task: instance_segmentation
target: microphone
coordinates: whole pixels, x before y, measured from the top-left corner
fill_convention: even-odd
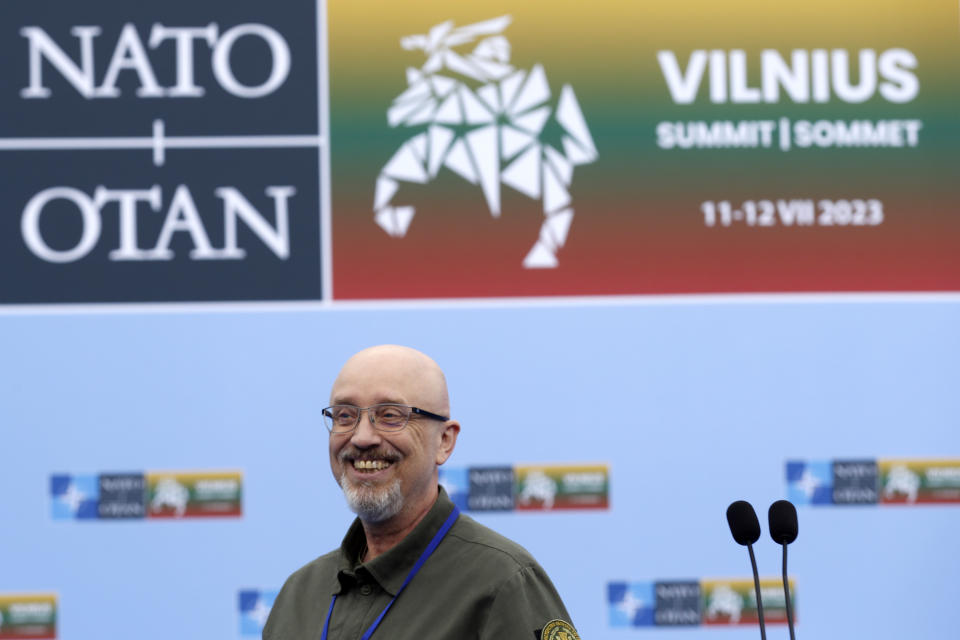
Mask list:
[[[769,531],[773,541],[783,546],[783,561],[782,565],[783,581],[786,604],[786,609],[791,640],[795,640],[793,615],[787,571],[787,546],[797,538],[798,528],[797,512],[793,504],[786,500],[778,500],[771,505],[768,512]]]
[[[732,503],[725,512],[732,535],[738,544],[747,546],[751,545],[759,539],[761,532],[757,516],[751,504],[741,499]]]
[[[760,538],[760,525],[754,509],[750,503],[742,500],[738,500],[730,504],[726,512],[727,521],[734,539],[738,544],[747,546],[751,563],[753,574],[761,639],[766,640],[764,619],[757,565],[752,545]]]

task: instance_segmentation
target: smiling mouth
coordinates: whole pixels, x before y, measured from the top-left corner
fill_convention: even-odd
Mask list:
[[[363,472],[370,472],[382,470],[392,466],[392,461],[382,460],[354,460],[352,463],[354,469]]]

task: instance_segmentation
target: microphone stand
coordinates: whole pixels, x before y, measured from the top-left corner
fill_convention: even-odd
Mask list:
[[[765,626],[759,579],[758,571],[752,544],[747,544],[753,573],[759,623],[761,636],[761,640],[766,640],[765,630]]]
[[[787,542],[782,542],[783,552],[783,558],[782,569],[786,608],[790,636],[791,640],[795,640],[794,624],[793,615],[787,570]]]

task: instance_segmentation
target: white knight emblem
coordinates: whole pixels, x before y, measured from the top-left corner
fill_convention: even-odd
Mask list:
[[[510,24],[509,15],[456,28],[451,20],[435,26],[427,34],[404,37],[400,43],[405,50],[423,49],[427,59],[420,69],[407,68],[408,88],[394,100],[387,113],[388,125],[423,129],[404,142],[383,168],[377,179],[373,209],[376,223],[393,237],[404,237],[416,210],[411,206],[398,206],[392,202],[401,182],[427,184],[445,167],[481,189],[492,216],[501,215],[500,182],[533,199],[542,199],[544,218],[537,240],[522,262],[525,268],[549,268],[557,266],[556,252],[564,245],[574,213],[569,192],[574,166],[594,162],[598,153],[572,88],[564,84],[557,100],[553,102],[543,67],[537,63],[530,71],[515,69],[510,63],[510,43],[500,33]],[[541,134],[551,116],[562,131],[560,150],[543,141]],[[454,50],[479,40],[468,54]]]

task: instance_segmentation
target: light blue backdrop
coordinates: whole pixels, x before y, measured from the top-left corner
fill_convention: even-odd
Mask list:
[[[611,510],[597,512],[474,514],[478,519],[529,547],[553,577],[584,638],[755,638],[757,629],[611,629],[607,623],[606,582],[749,576],[748,554],[731,540],[723,512],[732,499],[749,499],[764,516],[768,503],[785,496],[784,461],[791,458],[959,457],[960,303],[956,300],[783,302],[758,298],[751,302],[657,303],[594,305],[383,307],[258,311],[138,312],[0,316],[0,592],[54,592],[59,595],[60,639],[238,638],[237,592],[242,588],[278,589],[289,572],[338,544],[351,517],[329,472],[324,428],[318,418],[337,370],[348,355],[368,345],[387,342],[410,345],[431,354],[447,371],[455,416],[464,425],[451,466],[605,462],[611,467]],[[791,573],[797,581],[798,638],[955,638],[955,606],[960,599],[959,506],[925,507],[801,507],[800,536],[791,549]],[[239,468],[244,472],[244,517],[219,521],[52,521],[48,480],[52,473]],[[779,576],[780,550],[766,538],[757,544],[761,575]],[[788,637],[781,626],[770,630],[770,638]]]

